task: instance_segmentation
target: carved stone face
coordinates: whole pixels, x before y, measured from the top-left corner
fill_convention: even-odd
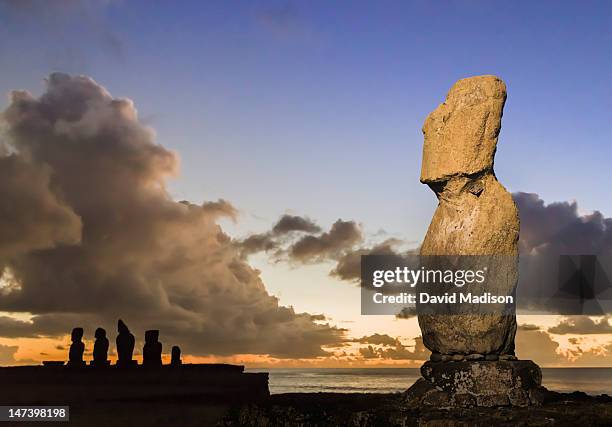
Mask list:
[[[438,106],[427,118],[423,126],[424,142],[421,178],[421,182],[429,184],[446,181],[455,176],[468,176],[492,170],[503,108],[506,98],[506,89],[504,83],[495,76],[479,76],[481,77],[460,80],[451,88],[444,103]]]

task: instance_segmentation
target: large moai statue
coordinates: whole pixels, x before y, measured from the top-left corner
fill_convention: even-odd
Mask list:
[[[494,295],[512,295],[518,279],[518,253],[519,221],[518,212],[510,194],[497,180],[493,167],[503,109],[506,99],[506,85],[496,76],[478,76],[460,80],[453,85],[446,98],[427,118],[423,127],[424,141],[421,181],[433,190],[439,202],[420,250],[421,260],[445,256],[482,256],[460,258],[481,259],[502,258],[506,261],[496,265],[480,291],[493,291]],[[431,359],[421,367],[422,377],[405,393],[408,405],[441,407],[464,406],[524,406],[541,403],[542,398],[541,371],[533,362],[516,360],[514,356],[514,341],[516,330],[516,319],[513,310],[455,312],[449,307],[450,314],[419,312],[418,319],[425,346],[432,351]]]
[[[434,191],[439,202],[421,248],[421,255],[498,255],[517,258],[518,254],[519,220],[517,209],[510,194],[497,180],[493,168],[503,109],[506,99],[506,85],[496,76],[479,76],[460,80],[451,88],[445,101],[426,118],[423,128],[424,141],[421,181]],[[492,314],[439,316],[433,315],[420,315],[419,320],[425,346],[435,353],[444,355],[463,354],[514,355],[515,315]],[[517,265],[509,261],[504,276],[496,278],[496,290],[510,296],[517,281]]]

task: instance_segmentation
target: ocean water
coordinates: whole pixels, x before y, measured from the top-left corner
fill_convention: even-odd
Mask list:
[[[300,369],[274,369],[247,369],[247,372],[269,372],[269,382],[270,392],[274,394],[300,392],[304,393],[327,392],[350,393],[388,393],[405,391],[420,375],[419,370],[414,368],[354,368],[338,369],[334,368],[324,369],[320,368]],[[570,392],[578,390],[593,395],[606,393],[612,395],[612,368],[543,368],[543,385],[552,390],[562,392]]]

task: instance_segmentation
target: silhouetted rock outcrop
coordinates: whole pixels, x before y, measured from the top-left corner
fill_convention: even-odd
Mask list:
[[[109,341],[106,336],[106,331],[102,328],[97,328],[95,332],[95,336],[96,340],[94,344],[93,357],[93,361],[90,363],[94,366],[108,366],[109,362],[107,359],[109,345]]]
[[[84,364],[83,358],[84,348],[84,343],[81,341],[83,336],[83,328],[77,327],[72,330],[71,337],[72,343],[69,350],[69,359],[68,366],[83,366]]]
[[[181,351],[179,346],[173,346],[171,352],[171,365],[174,366],[179,366],[182,364],[181,357]]]
[[[119,333],[116,339],[116,344],[118,357],[117,364],[119,366],[125,367],[132,366],[138,363],[132,359],[133,352],[135,343],[135,339],[133,334],[131,334],[126,324],[122,320],[118,320],[118,331]]]
[[[159,330],[147,330],[145,333],[145,343],[143,349],[143,365],[150,367],[158,367],[162,366],[161,354],[162,352],[162,344],[158,340],[159,334]]]

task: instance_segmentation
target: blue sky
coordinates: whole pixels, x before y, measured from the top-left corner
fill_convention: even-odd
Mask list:
[[[143,119],[156,129],[159,143],[178,151],[182,159],[182,175],[170,185],[174,196],[191,200],[226,198],[246,212],[242,222],[246,230],[264,228],[285,210],[308,215],[326,224],[340,217],[360,220],[372,233],[381,228],[415,241],[421,239],[436,203],[428,189],[418,183],[423,121],[456,79],[479,74],[496,74],[506,81],[509,91],[496,165],[497,175],[511,191],[537,192],[547,201],[577,199],[582,208],[612,214],[612,200],[602,196],[602,186],[612,178],[609,165],[612,104],[610,77],[612,68],[612,5],[608,2],[485,2],[476,1],[408,2],[172,2],[107,1],[101,2],[53,2],[53,8],[15,7],[1,1],[0,92],[22,87],[40,94],[43,77],[53,70],[90,75],[115,95],[133,98]]]
[[[576,199],[583,210],[599,210],[612,217],[612,200],[609,196],[612,120],[612,3],[604,1],[564,2],[417,1],[201,2],[100,1],[12,2],[0,0],[0,93],[18,88],[41,94],[44,77],[53,71],[90,75],[117,97],[133,98],[142,120],[156,130],[159,143],[180,153],[182,174],[169,185],[174,198],[198,202],[226,198],[243,212],[237,226],[226,225],[236,236],[267,229],[284,211],[311,217],[326,227],[338,218],[359,220],[371,235],[381,230],[416,243],[423,238],[437,201],[432,192],[418,182],[422,147],[421,125],[456,80],[474,75],[496,74],[507,83],[508,95],[496,161],[497,176],[510,191],[536,192],[547,202]],[[285,266],[269,267],[263,259],[254,259],[271,293],[302,310],[330,313],[339,321],[359,310],[358,292],[346,284],[330,286],[329,267],[303,267],[298,276]],[[378,320],[369,320],[372,332],[379,326]],[[320,299],[323,288],[329,298]]]

